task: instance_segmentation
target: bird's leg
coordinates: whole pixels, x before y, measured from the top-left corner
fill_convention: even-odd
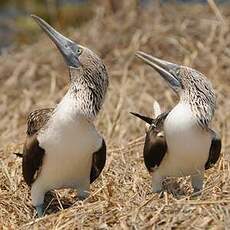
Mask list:
[[[203,183],[204,173],[202,172],[197,173],[199,174],[191,175],[192,186],[194,190],[195,193],[201,191],[203,187]]]
[[[88,181],[87,183],[81,184],[78,188],[78,193],[77,197],[81,200],[83,200],[87,198],[90,194],[90,184]]]
[[[36,210],[38,215],[38,217],[42,217],[44,214],[43,206],[44,200],[44,198],[46,191],[45,191],[40,187],[38,183],[35,183],[38,181],[35,181],[32,185],[31,189],[31,193],[32,203]]]
[[[36,206],[35,207],[38,217],[42,217],[44,215],[43,204]]]
[[[155,172],[153,173],[152,174],[152,191],[155,193],[159,193],[163,190],[162,183],[162,182],[164,178],[157,173]]]

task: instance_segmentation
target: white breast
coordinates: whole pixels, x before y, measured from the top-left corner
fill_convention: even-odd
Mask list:
[[[198,126],[188,104],[179,103],[169,114],[165,121],[164,126],[165,135],[168,148],[168,152],[160,165],[159,170],[165,176],[183,176],[195,174],[200,171],[204,171],[204,166],[208,158],[211,142],[211,138],[209,133]]]
[[[40,145],[45,151],[45,156],[43,161],[42,170],[37,181],[48,190],[56,188],[71,187],[77,188],[79,184],[85,183],[85,180],[89,180],[92,160],[92,154],[99,149],[102,143],[102,139],[97,132],[93,124],[87,120],[80,114],[76,110],[77,107],[74,100],[66,96],[58,106],[53,116],[48,123],[48,128],[39,134],[38,139]]]

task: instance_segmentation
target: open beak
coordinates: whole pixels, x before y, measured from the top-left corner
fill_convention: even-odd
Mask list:
[[[182,88],[180,78],[181,77],[177,76],[176,70],[180,68],[180,66],[179,65],[168,62],[154,57],[143,52],[139,51],[137,53],[136,51],[136,56],[152,67],[168,82],[170,86],[174,91],[178,92],[178,89]]]
[[[31,16],[39,25],[46,33],[55,44],[63,56],[66,62],[69,67],[73,67],[77,68],[81,65],[80,64],[79,60],[76,54],[78,52],[76,52],[79,47],[79,45],[67,38],[58,32],[42,19],[39,17],[35,15],[31,15]]]

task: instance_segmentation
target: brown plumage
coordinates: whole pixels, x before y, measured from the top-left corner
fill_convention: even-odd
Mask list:
[[[131,113],[135,116],[146,122],[150,125],[146,133],[145,141],[144,146],[143,152],[144,160],[145,165],[148,171],[151,173],[159,166],[165,155],[167,151],[167,146],[163,130],[163,123],[167,116],[169,112],[165,112],[157,116],[157,118],[152,118],[141,115],[137,113]]]
[[[180,81],[182,89],[183,87],[183,92],[181,95],[181,101],[182,99],[185,103],[187,102],[189,103],[192,111],[197,120],[199,126],[205,129],[208,127],[211,120],[214,114],[214,113],[216,106],[216,96],[213,88],[209,80],[201,73],[195,70],[188,67],[182,66],[183,67],[178,67],[178,75],[181,76]]]
[[[103,140],[102,145],[100,149],[97,152],[93,153],[92,165],[90,175],[90,183],[93,183],[98,177],[102,171],[105,165],[106,161],[106,145],[104,139]]]
[[[221,152],[221,139],[218,135],[217,133],[210,129],[209,131],[210,131],[213,137],[212,140],[208,159],[205,165],[205,170],[209,169],[209,168],[213,167],[218,160],[220,156]]]
[[[164,157],[167,152],[167,145],[163,129],[163,123],[167,116],[169,112],[166,112],[159,115],[156,119],[152,118],[132,112],[130,113],[137,117],[149,124],[151,124],[146,132],[144,147],[143,151],[144,161],[146,167],[150,173],[154,171],[155,168],[159,166]],[[207,170],[214,166],[215,164],[218,160],[220,156],[221,150],[221,140],[219,136],[212,130],[208,130],[211,132],[213,137],[212,140],[208,159],[205,165],[205,170]]]
[[[28,115],[27,122],[27,134],[30,136],[34,134],[40,130],[47,122],[52,114],[54,110],[54,108],[45,108],[43,109],[39,109],[32,112]]]
[[[52,189],[71,188],[77,189],[77,195],[79,199],[84,199],[89,196],[90,184],[97,179],[104,167],[106,160],[106,145],[104,139],[97,131],[94,124],[95,119],[103,104],[107,90],[108,84],[108,75],[105,67],[102,61],[94,52],[87,48],[78,44],[63,36],[43,20],[37,16],[33,16],[34,19],[53,41],[64,58],[69,70],[70,83],[68,91],[55,108],[49,108],[37,110],[29,114],[27,122],[27,136],[23,151],[23,175],[27,184],[31,186],[31,191],[32,203],[35,207],[39,216],[43,215],[43,206],[45,193]]]
[[[39,143],[37,139],[37,132],[41,129],[46,125],[54,110],[54,108],[46,108],[44,109],[39,109],[34,111],[29,114],[27,121],[27,135],[23,150],[23,162],[22,166],[23,172],[23,176],[26,182],[29,186],[35,181],[39,173],[42,163],[43,158],[45,154],[45,150],[39,146]],[[90,175],[90,183],[93,183],[98,177],[102,171],[105,165],[106,159],[106,147],[104,139],[103,140],[102,145],[100,149],[93,154],[91,170]]]
[[[23,152],[22,169],[24,180],[30,187],[32,184],[36,179],[39,174],[40,169],[41,169],[43,158],[45,154],[45,150],[40,147],[38,142],[36,133],[30,136],[27,136],[26,141],[24,145]]]
[[[217,134],[209,127],[211,121],[214,114],[216,103],[216,96],[213,88],[209,80],[201,73],[196,70],[189,67],[176,64],[157,58],[143,52],[139,51],[135,54],[146,63],[155,69],[160,75],[169,85],[179,97],[179,102],[170,112],[164,121],[163,134],[166,138],[158,139],[158,133],[151,131],[151,127],[147,132],[144,153],[152,163],[149,167],[153,166],[154,172],[152,175],[152,188],[154,192],[158,192],[162,190],[162,181],[164,177],[171,176],[179,177],[182,176],[191,176],[192,185],[195,192],[201,190],[203,186],[204,171],[214,165],[219,158],[221,149],[221,141]],[[158,158],[151,159],[149,156],[153,156],[157,152]],[[167,153],[165,155],[166,147],[167,142]]]
[[[40,147],[37,138],[37,132],[42,128],[43,128],[48,121],[54,109],[52,108],[47,108],[43,109],[39,109],[34,111],[30,113],[27,119],[27,135],[23,150],[23,160],[22,165],[23,175],[24,179],[29,186],[33,183],[36,179],[39,173],[39,172],[45,152],[45,150]]]

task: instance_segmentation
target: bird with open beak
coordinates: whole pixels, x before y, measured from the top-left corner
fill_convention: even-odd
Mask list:
[[[106,160],[106,145],[104,139],[97,131],[94,125],[94,121],[104,101],[108,85],[108,75],[105,67],[102,61],[96,54],[86,47],[82,46],[63,36],[38,16],[32,15],[33,18],[45,32],[55,44],[62,55],[68,67],[70,80],[69,89],[58,105],[54,108],[47,108],[34,111],[29,114],[27,122],[27,135],[23,151],[23,163],[22,161],[23,176],[26,182],[31,188],[32,205],[35,206],[38,216],[42,216],[44,211],[43,206],[45,193],[52,189],[69,188],[77,189],[77,194],[79,199],[84,199],[89,195],[90,185],[100,174],[104,167]]]
[[[219,158],[221,149],[221,140],[217,133],[212,130],[209,125],[213,117],[216,103],[216,97],[213,89],[207,78],[202,74],[196,70],[188,67],[168,62],[154,57],[143,52],[137,51],[136,56],[155,69],[179,97],[179,101],[175,107],[170,111],[159,116],[160,119],[152,119],[139,114],[133,114],[151,125],[146,133],[144,149],[144,156],[145,164],[152,177],[152,188],[153,192],[162,192],[162,180],[167,176],[176,177],[191,176],[192,185],[195,193],[203,189],[203,185],[204,171],[214,165]]]

